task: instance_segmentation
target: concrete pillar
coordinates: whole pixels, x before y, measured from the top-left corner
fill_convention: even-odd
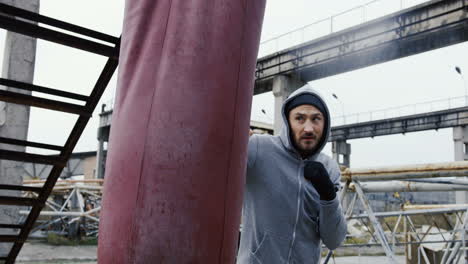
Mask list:
[[[283,103],[291,93],[305,84],[298,76],[279,75],[279,76],[274,77],[273,82],[272,90],[275,97],[275,102],[274,125],[274,134],[277,135],[281,130],[283,124],[281,111]]]
[[[468,160],[467,150],[468,138],[468,127],[462,126],[458,126],[460,127],[454,127],[453,129],[454,151],[454,157],[455,161],[461,161]],[[468,192],[463,191],[459,191],[457,192],[456,193],[456,198],[455,196],[456,203],[467,203],[468,201]]]
[[[96,178],[101,179],[105,178],[104,177],[104,168],[105,164],[104,149],[104,140],[102,139],[98,139],[98,144],[97,155],[96,160],[97,158],[96,169]]]
[[[98,130],[98,144],[96,160],[96,173],[95,177],[99,179],[103,179],[104,177],[105,156],[104,153],[104,135],[103,137],[104,131],[103,133],[104,128],[100,127]]]
[[[338,140],[333,142],[332,143],[332,147],[333,159],[337,161],[337,163],[341,166],[350,167],[350,163],[351,145],[348,143],[346,143],[346,140]],[[342,159],[339,159],[341,155]]]
[[[7,31],[5,44],[2,77],[5,78],[29,83],[33,83],[36,48],[36,39]],[[0,136],[2,137],[26,140],[28,131],[30,109],[26,106],[0,102]],[[0,160],[0,182],[3,184],[22,185],[22,177],[24,169],[22,163],[12,161]],[[18,223],[20,219],[19,214],[20,207],[10,206],[0,206],[0,223]],[[39,12],[39,0],[0,0],[0,3],[11,5],[34,12]],[[7,254],[13,243],[0,243],[0,256]],[[9,150],[20,151],[25,151],[25,147],[0,144],[0,148]],[[9,87],[0,86],[0,89],[30,94],[30,92],[17,90]],[[14,192],[0,191],[0,195],[20,195],[20,192]],[[1,233],[7,235],[7,229]]]
[[[96,163],[95,177],[99,179],[103,179],[105,172],[105,164],[107,151],[104,147],[105,143],[109,141],[110,127],[109,120],[111,119],[112,113],[106,112],[106,104],[103,104],[101,108],[100,121],[100,125],[98,129],[97,137],[98,141],[98,146],[97,150]]]

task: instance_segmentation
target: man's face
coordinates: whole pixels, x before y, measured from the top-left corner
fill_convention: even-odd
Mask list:
[[[323,114],[314,106],[310,105],[300,105],[290,111],[288,119],[291,131],[291,137],[294,141],[294,145],[301,154],[307,154],[313,151],[319,142],[322,137],[325,123],[325,118]]]

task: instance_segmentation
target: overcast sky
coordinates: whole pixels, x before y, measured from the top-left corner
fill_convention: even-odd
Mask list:
[[[333,116],[342,116],[343,110],[347,114],[370,111],[404,105],[410,105],[435,100],[464,96],[465,86],[461,77],[454,69],[458,65],[464,72],[468,71],[468,62],[466,58],[468,45],[464,43],[418,55],[315,81],[309,83],[325,95]],[[442,129],[438,131],[429,131],[348,141],[352,145],[351,167],[364,167],[453,161],[453,152],[452,129]],[[106,58],[43,41],[38,41],[35,75],[35,84],[42,85],[85,94],[89,93],[105,62]],[[284,33],[368,2],[361,0],[334,1],[288,0],[268,0],[261,40],[266,40]],[[57,1],[50,0],[41,2],[41,13],[56,18],[117,36],[120,36],[123,14],[123,0],[105,0]],[[29,140],[63,145],[75,121],[72,115],[57,114],[53,112],[33,108],[31,116]],[[270,92],[253,98],[252,119],[270,122],[273,118],[273,97]],[[382,0],[382,2],[368,6],[365,14],[367,19],[379,16],[401,5],[409,6],[423,1],[419,0]],[[80,151],[95,150],[97,145],[96,136],[99,119],[99,106],[75,150]],[[361,22],[363,11],[357,10],[335,18],[334,28],[338,29]],[[112,100],[116,84],[115,75],[100,103]],[[5,32],[0,30],[0,50],[3,50]],[[332,93],[338,95],[340,101],[333,98]],[[329,145],[324,151],[331,153]],[[266,115],[260,109],[265,109]]]

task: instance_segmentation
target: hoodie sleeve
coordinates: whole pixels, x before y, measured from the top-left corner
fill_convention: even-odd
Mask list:
[[[249,169],[253,167],[255,163],[257,157],[258,149],[258,137],[257,135],[253,135],[249,137],[248,147],[248,151],[247,168]]]
[[[333,250],[337,248],[343,241],[346,235],[347,229],[346,221],[340,203],[340,196],[338,192],[334,200],[328,201],[320,201],[321,207],[319,217],[319,231],[321,239],[328,249]],[[340,186],[340,178],[341,176],[338,164],[334,161],[330,159],[328,163],[330,177],[335,186],[339,188]]]

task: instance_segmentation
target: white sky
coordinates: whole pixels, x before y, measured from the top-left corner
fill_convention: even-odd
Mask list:
[[[335,76],[311,82],[311,84],[325,95],[334,116],[342,116],[342,108],[348,114],[461,96],[465,93],[463,81],[453,68],[458,65],[464,72],[468,72],[468,61],[464,58],[468,48],[468,44],[463,43],[449,47]],[[443,129],[438,131],[429,131],[348,141],[352,147],[351,163],[352,167],[380,166],[452,161],[454,156],[453,152],[452,129]],[[104,58],[84,52],[43,41],[38,41],[35,75],[35,84],[86,94],[89,93],[105,62]],[[291,30],[368,2],[361,0],[333,1],[289,0],[268,0],[262,35],[263,41]],[[120,35],[123,16],[123,0],[93,0],[69,1],[49,0],[41,2],[41,13],[56,18],[117,36]],[[72,115],[56,114],[50,111],[33,108],[31,116],[29,140],[55,144],[64,144],[75,120]],[[270,92],[253,98],[252,119],[270,122],[273,118],[273,97]],[[100,109],[100,104],[74,151],[82,151],[95,150],[97,145],[96,135],[99,120],[98,113]],[[383,0],[382,4],[376,4],[369,7],[366,14],[367,19],[380,15],[386,10],[399,6],[399,0]],[[337,28],[359,22],[362,12],[358,10],[336,18],[334,26]],[[100,103],[111,101],[116,86],[115,75]],[[3,50],[5,32],[0,30],[0,50]],[[404,0],[402,5],[409,6],[422,0]],[[331,93],[337,94],[342,104],[331,97]],[[265,109],[267,116],[261,113],[261,109]],[[331,153],[329,145],[324,151]],[[4,54],[0,53],[0,61]]]

